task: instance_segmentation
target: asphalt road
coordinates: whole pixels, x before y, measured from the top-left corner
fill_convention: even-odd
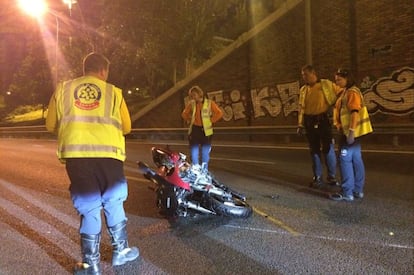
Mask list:
[[[222,182],[247,195],[248,201],[254,208],[254,215],[246,220],[204,216],[170,222],[159,215],[155,207],[154,196],[150,183],[137,173],[136,161],[141,160],[151,164],[150,153],[151,144],[128,142],[127,147],[128,155],[125,170],[129,183],[129,198],[125,205],[128,217],[129,243],[139,247],[141,252],[140,260],[114,270],[110,265],[111,249],[108,235],[104,231],[101,249],[104,274],[414,274],[414,152],[363,151],[367,175],[365,199],[351,203],[330,201],[327,195],[338,190],[327,186],[321,189],[309,189],[310,171],[310,158],[306,149],[301,147],[289,148],[270,146],[215,145],[211,154],[212,158],[210,169]],[[79,220],[69,198],[68,188],[69,182],[63,165],[58,162],[55,154],[56,142],[43,140],[0,139],[0,233],[1,237],[0,254],[0,274],[70,274],[74,263],[80,259],[79,237],[77,232]],[[170,143],[172,148],[187,153],[186,145]]]

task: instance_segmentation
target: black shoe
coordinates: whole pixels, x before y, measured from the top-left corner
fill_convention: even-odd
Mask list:
[[[340,184],[338,180],[333,176],[328,176],[327,178],[327,182],[329,185],[336,186],[340,186]]]
[[[321,180],[320,176],[315,176],[314,175],[313,180],[310,184],[310,187],[315,188],[320,188],[323,184],[322,180]]]

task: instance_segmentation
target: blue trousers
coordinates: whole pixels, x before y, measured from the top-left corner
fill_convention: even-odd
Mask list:
[[[340,144],[340,153],[339,157],[340,165],[341,177],[343,194],[347,195],[351,195],[355,192],[363,192],[365,181],[365,170],[361,152],[361,144],[356,140],[354,144],[349,145],[344,142]]]
[[[123,171],[123,162],[114,159],[106,158],[72,158],[66,160],[66,170],[71,182],[69,190],[74,207],[80,216],[81,220],[79,230],[81,234],[90,234],[94,235],[100,233],[102,225],[101,216],[101,210],[103,209],[107,227],[111,227],[127,220],[124,209],[123,204],[127,197],[127,183]]]
[[[200,150],[201,152],[201,165],[204,165],[205,168],[208,169],[208,163],[210,159],[211,143],[212,139],[212,135],[206,136],[204,132],[203,127],[193,125],[191,133],[188,137],[189,139],[191,158],[193,164],[200,164]]]
[[[200,159],[199,154],[201,149],[201,164],[204,164],[206,169],[208,169],[208,163],[210,158],[211,144],[191,144],[190,147],[192,163],[195,164],[200,164]]]

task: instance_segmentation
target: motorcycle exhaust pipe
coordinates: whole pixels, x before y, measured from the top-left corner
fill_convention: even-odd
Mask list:
[[[197,204],[190,201],[188,201],[185,203],[185,207],[196,210],[203,213],[209,214],[213,214],[215,215],[216,213],[201,206]]]

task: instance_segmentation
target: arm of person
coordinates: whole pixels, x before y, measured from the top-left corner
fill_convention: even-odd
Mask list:
[[[350,129],[354,129],[356,128],[359,121],[359,115],[358,113],[362,106],[362,103],[361,98],[358,92],[351,89],[351,90],[348,91],[348,100],[347,107],[351,114],[350,121]]]
[[[128,108],[124,99],[122,99],[122,102],[120,107],[120,111],[122,127],[123,134],[125,135],[131,132],[131,120]]]
[[[192,105],[190,101],[186,106],[184,110],[182,111],[181,115],[184,121],[188,123],[190,123],[192,115],[192,107],[191,107]]]
[[[300,88],[298,102],[298,127],[303,128],[304,124],[303,125],[304,109],[305,99],[308,88],[309,87],[305,85]]]
[[[213,101],[212,100],[211,105],[212,116],[211,119],[212,123],[214,123],[220,120],[223,116],[223,112],[219,106]]]

